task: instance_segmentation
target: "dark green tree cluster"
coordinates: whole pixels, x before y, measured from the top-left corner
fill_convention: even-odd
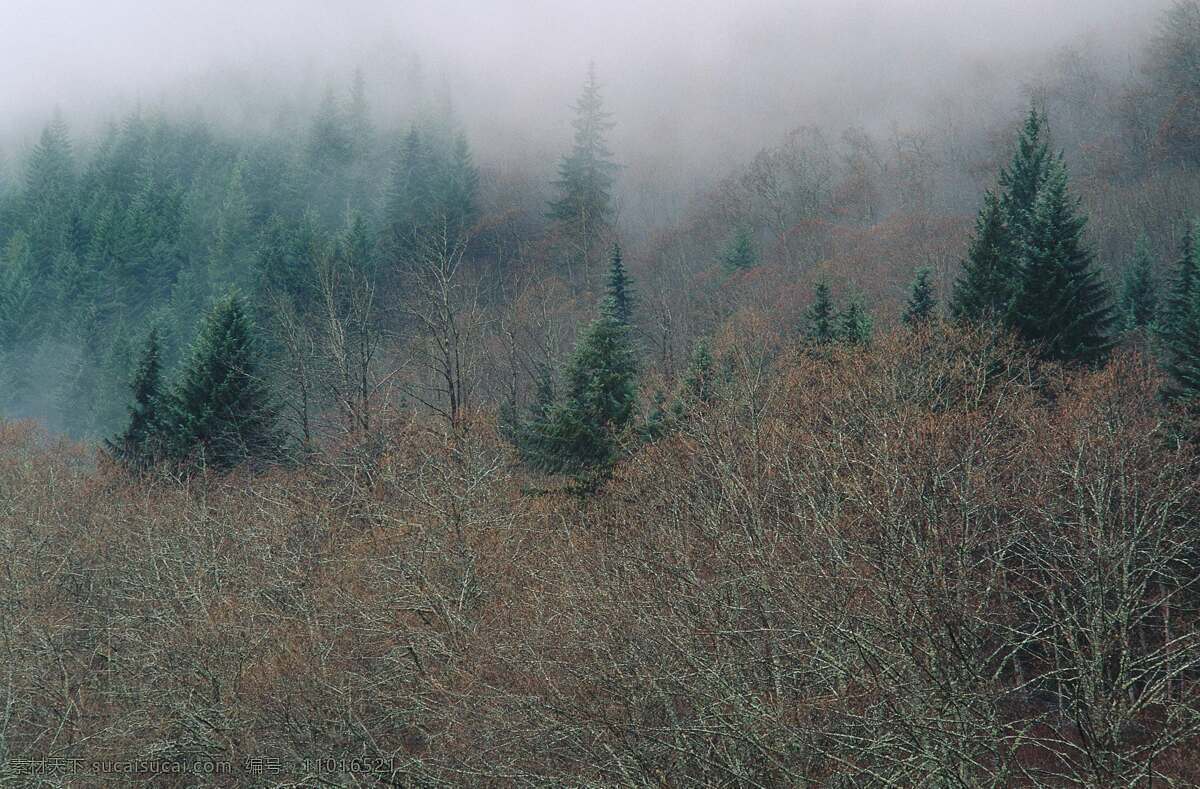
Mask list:
[[[608,289],[598,317],[582,333],[562,372],[562,391],[556,394],[547,373],[539,383],[538,397],[526,420],[510,428],[510,434],[525,464],[543,473],[569,475],[585,487],[602,479],[620,455],[625,441],[631,436],[637,416],[638,389],[638,360],[630,333],[629,312],[631,296],[619,249],[615,245],[611,259]]]
[[[391,172],[383,218],[384,253],[394,268],[417,266],[431,256],[445,256],[465,241],[477,217],[478,174],[466,139],[461,134],[448,141],[439,138],[430,131],[413,127],[403,141]]]
[[[1120,305],[1120,310],[1126,332],[1152,328],[1157,318],[1158,306],[1157,284],[1154,277],[1152,258],[1147,240],[1143,237],[1137,242],[1132,259],[1124,272]]]
[[[1164,355],[1163,366],[1169,377],[1165,393],[1168,400],[1184,408],[1193,416],[1200,416],[1200,280],[1200,264],[1194,230],[1190,225],[1184,235],[1174,277],[1158,328]]]
[[[932,269],[926,267],[918,270],[912,286],[910,296],[902,316],[902,322],[913,329],[929,323],[937,317],[938,302],[935,288],[931,280],[933,274]]]
[[[839,311],[833,300],[828,283],[820,282],[815,286],[813,301],[805,313],[804,336],[816,346],[825,346],[835,343],[844,343],[850,345],[864,345],[870,342],[873,331],[873,320],[860,295],[856,294],[849,299],[844,307]]]
[[[727,272],[747,271],[758,265],[758,255],[751,231],[745,227],[739,227],[730,240],[722,255],[722,263]]]
[[[1080,212],[1078,200],[1070,195],[1064,157],[1051,154],[1045,138],[1045,120],[1037,110],[1031,110],[1019,137],[1012,161],[999,175],[999,193],[987,193],[953,298],[952,311],[957,318],[968,321],[1001,323],[1036,348],[1045,359],[1063,362],[1093,363],[1102,360],[1113,345],[1112,330],[1118,318],[1108,288],[1084,239],[1086,219]]]
[[[319,265],[347,266],[393,288],[385,297],[404,299],[399,283],[387,276],[414,257],[414,248],[457,247],[477,219],[478,175],[467,143],[449,117],[417,116],[407,134],[390,136],[372,128],[362,74],[357,74],[345,98],[330,91],[305,124],[235,137],[201,121],[171,121],[157,112],[137,111],[78,149],[90,152],[80,158],[64,120],[56,114],[20,167],[24,178],[0,194],[0,416],[38,418],[77,437],[99,437],[117,431],[124,417],[122,393],[136,371],[128,340],[157,327],[160,361],[165,369],[182,364],[207,308],[231,286],[244,293],[255,320],[269,328],[270,311],[281,298],[302,314],[317,306]],[[261,340],[267,356],[280,351],[269,331]]]
[[[231,294],[217,303],[207,317],[174,386],[169,391],[164,387],[158,331],[151,329],[132,381],[133,401],[126,430],[106,443],[111,453],[132,470],[142,470],[164,461],[203,465],[223,471],[245,462],[276,459],[282,444],[276,428],[276,412],[264,377],[252,323],[241,298]]]

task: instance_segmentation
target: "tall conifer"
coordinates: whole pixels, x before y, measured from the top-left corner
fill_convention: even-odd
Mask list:
[[[1147,241],[1143,236],[1137,243],[1132,260],[1124,272],[1121,303],[1121,315],[1124,329],[1130,331],[1149,328],[1157,318],[1158,299],[1157,288],[1152,269],[1152,261]]]
[[[805,336],[810,340],[819,345],[825,345],[835,341],[838,336],[837,318],[828,283],[818,282],[814,290],[814,300],[805,313]]]
[[[606,142],[606,134],[613,126],[610,113],[605,110],[594,64],[591,63],[581,96],[575,106],[573,151],[563,158],[559,166],[559,179],[554,183],[559,195],[549,203],[549,216],[563,228],[573,248],[569,252],[573,261],[586,270],[591,265],[594,249],[612,215],[611,192],[617,168]]]
[[[161,351],[158,330],[152,329],[142,350],[131,384],[133,402],[129,409],[129,419],[124,431],[106,442],[108,449],[125,465],[134,469],[143,469],[163,459],[167,448],[168,434],[162,410],[164,404],[161,377]]]
[[[1008,323],[1020,337],[1038,347],[1043,358],[1056,361],[1089,363],[1101,360],[1113,346],[1110,330],[1116,317],[1108,288],[1083,237],[1087,219],[1078,212],[1079,201],[1068,194],[1066,167],[1060,156],[1051,161],[1048,177],[1037,200],[1024,244],[1020,286],[1008,315]]]
[[[218,302],[206,318],[173,394],[172,417],[176,450],[185,456],[200,453],[202,461],[219,469],[225,469],[247,460],[271,458],[279,448],[275,424],[275,411],[265,380],[261,377],[259,356],[252,326],[240,297],[231,294]]]
[[[976,226],[963,267],[963,272],[955,284],[951,308],[954,317],[960,320],[975,322],[1002,319],[1007,312],[1015,287],[1017,274],[1013,251],[1014,246],[1006,224],[1000,198],[989,190],[984,196],[984,204],[976,221]]]
[[[903,323],[911,327],[916,327],[927,323],[934,318],[937,308],[937,299],[933,285],[931,281],[932,270],[928,268],[922,268],[917,272],[906,308],[902,316]]]

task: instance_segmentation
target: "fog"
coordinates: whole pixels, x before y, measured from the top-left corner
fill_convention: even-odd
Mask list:
[[[403,85],[418,77],[432,91],[449,95],[485,162],[562,143],[569,130],[569,106],[589,60],[595,59],[619,126],[613,140],[623,162],[665,168],[723,167],[793,126],[806,124],[878,126],[911,123],[967,81],[990,86],[990,99],[1005,100],[1031,63],[1062,46],[1090,46],[1114,71],[1132,68],[1131,42],[1144,39],[1165,0],[973,0],[966,4],[937,0],[671,0],[656,2],[429,2],[279,0],[191,2],[5,0],[6,32],[0,38],[1,137],[20,146],[58,105],[76,126],[114,117],[133,105],[203,106],[208,114],[252,123],[274,101],[319,94],[332,84],[344,85],[353,67],[364,67],[375,109],[384,118],[405,113]]]

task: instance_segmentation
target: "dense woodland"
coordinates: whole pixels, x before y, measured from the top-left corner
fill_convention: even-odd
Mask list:
[[[617,209],[622,167],[599,64],[586,71],[552,180],[478,161],[449,101],[420,101],[398,129],[379,124],[364,71],[273,131],[250,133],[142,107],[94,138],[76,135],[66,106],[0,181],[0,596],[0,782],[28,783],[31,758],[233,763],[230,775],[155,775],[159,785],[943,785],[1200,785],[1200,1],[1179,0],[1135,54],[1137,70],[1118,80],[1074,50],[1057,55],[1002,122],[893,132],[801,126],[730,173],[717,173],[670,222],[636,222]],[[368,759],[318,774],[304,759]]]

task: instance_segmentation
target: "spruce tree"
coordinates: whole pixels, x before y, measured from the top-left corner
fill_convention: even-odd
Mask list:
[[[1181,241],[1180,255],[1175,267],[1176,273],[1171,285],[1171,289],[1161,321],[1160,331],[1165,341],[1169,343],[1171,334],[1186,324],[1190,317],[1196,297],[1197,285],[1200,280],[1200,262],[1196,243],[1194,225],[1188,223]]]
[[[926,267],[918,270],[905,311],[902,316],[903,323],[913,328],[926,324],[935,317],[937,306],[937,300],[934,287],[931,281],[932,270]]]
[[[745,227],[738,227],[722,255],[722,262],[727,271],[731,272],[744,271],[754,268],[758,263],[758,258],[750,230]]]
[[[960,278],[955,283],[951,308],[953,315],[958,320],[972,322],[1001,320],[1006,314],[1013,295],[1017,278],[1016,264],[1013,253],[1014,246],[1006,225],[1000,197],[988,190],[984,198],[984,204],[979,214]]]
[[[715,363],[707,341],[701,339],[695,346],[691,354],[688,367],[683,382],[684,397],[695,403],[707,403],[713,398],[716,380]]]
[[[1197,279],[1198,263],[1194,233],[1190,224],[1184,236],[1168,303],[1159,330],[1164,349],[1164,368],[1170,378],[1164,392],[1169,401],[1185,406],[1194,415],[1200,415],[1200,290]]]
[[[43,131],[30,156],[26,173],[23,211],[33,264],[30,272],[39,286],[46,280],[52,261],[69,246],[69,235],[75,204],[75,177],[73,156],[67,126],[61,114],[56,111],[52,120]]]
[[[573,248],[570,252],[572,260],[586,270],[591,264],[594,248],[612,215],[611,192],[617,169],[604,137],[613,126],[610,115],[604,108],[594,64],[590,64],[582,95],[575,106],[574,143],[571,153],[563,158],[559,166],[559,177],[555,183],[558,196],[549,203],[549,217],[563,228]]]
[[[441,207],[440,212],[445,218],[445,222],[451,245],[464,241],[478,215],[478,199],[479,177],[468,142],[464,135],[460,134],[455,137],[452,150],[443,167],[438,191]]]
[[[127,426],[122,433],[106,441],[106,446],[115,457],[128,467],[135,470],[145,469],[165,458],[168,436],[162,411],[163,399],[161,376],[161,352],[158,329],[151,330],[141,353],[131,384],[133,403],[130,408]]]
[[[815,285],[813,302],[807,310],[805,316],[805,336],[811,341],[819,345],[826,345],[835,341],[838,337],[837,318],[828,283],[820,282]]]
[[[1036,346],[1044,359],[1062,362],[1092,363],[1103,359],[1114,344],[1109,332],[1116,318],[1108,289],[1083,238],[1087,219],[1078,212],[1079,201],[1069,196],[1066,167],[1060,156],[1051,161],[1049,174],[1036,203],[1024,247],[1020,286],[1009,312],[1008,324],[1022,339]]]
[[[1036,204],[1040,193],[1050,175],[1055,159],[1050,153],[1045,135],[1046,119],[1035,107],[1031,107],[1025,123],[1019,135],[1017,147],[1010,165],[1001,171],[999,182],[1002,195],[1001,202],[1005,220],[1012,238],[1020,245],[1032,230]]]
[[[856,294],[849,301],[838,317],[838,332],[837,336],[840,341],[852,345],[865,345],[870,342],[873,329],[873,322],[863,303],[861,296]]]
[[[410,265],[419,253],[421,245],[433,224],[435,212],[434,180],[436,167],[432,155],[416,126],[409,130],[402,143],[392,168],[384,215],[385,230],[382,244],[383,250],[393,265]]]
[[[1048,179],[1053,162],[1046,139],[1045,117],[1034,107],[1030,111],[1023,126],[1010,164],[1001,170],[999,178],[999,193],[988,191],[978,217],[962,273],[955,285],[950,310],[956,319],[969,322],[1004,321],[1008,315],[1020,284],[1022,254],[1031,231],[1037,200]]]
[[[221,299],[208,315],[190,352],[190,356],[174,391],[171,405],[175,449],[182,457],[200,453],[203,462],[218,469],[227,469],[247,460],[270,459],[280,449],[275,424],[275,412],[267,386],[260,373],[259,356],[251,322],[240,297],[234,294]]]
[[[1149,328],[1156,319],[1158,296],[1152,268],[1152,261],[1147,241],[1143,236],[1137,243],[1132,260],[1124,272],[1121,305],[1121,311],[1125,330],[1131,331]]]
[[[590,483],[604,476],[618,457],[621,439],[632,426],[636,415],[638,365],[628,325],[619,318],[616,298],[611,296],[605,300],[599,317],[583,332],[564,370],[562,399],[548,404],[539,396],[540,415],[535,415],[520,432],[517,447],[526,463],[544,473],[572,475],[580,483]]]
[[[623,264],[622,253],[619,244],[614,243],[612,247],[607,285],[606,302],[606,309],[612,312],[615,319],[624,325],[630,325],[633,305],[633,298],[629,279]]]

